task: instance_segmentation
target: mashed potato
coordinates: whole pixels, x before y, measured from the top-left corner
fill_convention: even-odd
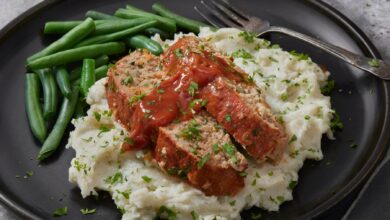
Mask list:
[[[253,206],[257,206],[270,211],[277,211],[284,201],[292,200],[292,190],[298,180],[298,172],[306,158],[319,160],[323,157],[321,149],[321,138],[324,133],[330,134],[330,121],[332,113],[329,97],[321,95],[320,87],[328,78],[329,73],[324,71],[307,57],[299,54],[286,52],[262,39],[254,39],[239,30],[228,28],[213,32],[204,27],[199,35],[213,44],[221,52],[235,57],[234,63],[248,73],[263,92],[264,97],[279,120],[285,127],[290,139],[288,147],[280,163],[276,166],[267,163],[259,165],[248,159],[249,165],[245,182],[245,188],[235,197],[224,197],[206,196],[200,191],[162,172],[157,168],[143,160],[144,152],[121,152],[121,144],[124,140],[125,132],[114,120],[108,107],[104,86],[106,79],[99,80],[90,90],[87,101],[91,105],[87,116],[73,121],[76,129],[71,133],[68,145],[76,151],[76,156],[72,161],[69,170],[69,181],[79,186],[83,198],[97,193],[96,189],[110,192],[115,203],[123,214],[123,219],[152,219],[157,215],[182,219],[192,219],[197,216],[204,219],[240,219],[240,211]],[[174,42],[162,42],[158,36],[154,38],[166,46]]]

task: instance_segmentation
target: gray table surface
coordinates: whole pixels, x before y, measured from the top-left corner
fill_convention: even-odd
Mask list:
[[[343,13],[353,21],[366,33],[376,46],[386,60],[390,60],[390,0],[323,0],[330,4]],[[42,0],[0,0],[0,29],[13,19]],[[11,219],[19,219],[15,214],[5,208],[0,203],[0,220]]]

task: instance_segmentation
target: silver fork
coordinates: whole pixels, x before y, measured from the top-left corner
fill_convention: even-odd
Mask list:
[[[214,22],[211,16],[207,15],[206,11],[208,11],[226,25],[232,27],[245,30],[246,31],[257,33],[258,37],[264,34],[273,32],[280,33],[299,39],[319,48],[337,57],[358,68],[366,71],[382,79],[390,80],[390,64],[382,60],[369,58],[361,55],[356,54],[340,47],[331,44],[292,30],[284,27],[271,26],[270,22],[250,15],[231,5],[229,0],[208,0],[207,2],[200,0],[201,4],[204,6],[204,10],[195,6],[194,9],[205,19],[212,25],[216,27],[221,26]]]

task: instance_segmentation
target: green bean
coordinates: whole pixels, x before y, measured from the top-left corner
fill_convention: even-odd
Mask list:
[[[43,116],[41,105],[39,100],[40,98],[40,91],[39,78],[35,73],[26,74],[26,84],[25,95],[26,109],[29,122],[30,128],[34,136],[42,143],[43,143],[45,139],[47,134],[47,130]]]
[[[57,66],[81,60],[85,58],[92,58],[96,57],[100,55],[104,55],[121,54],[125,52],[125,46],[123,43],[115,42],[108,42],[110,43],[99,44],[76,48],[63,51],[50,55],[37,59],[27,64],[28,68],[35,69],[39,69],[41,68]]]
[[[79,90],[79,86],[72,86],[72,94],[70,99],[63,99],[61,110],[56,121],[52,130],[45,141],[37,157],[38,160],[41,161],[47,158],[53,154],[57,149],[61,141],[65,131],[72,117],[78,100]]]
[[[88,18],[87,19],[63,36],[58,40],[54,42],[47,47],[41,51],[29,57],[26,61],[30,62],[38,59],[55,53],[63,50],[71,48],[74,45],[80,41],[89,34],[95,30],[95,25],[92,19]]]
[[[149,28],[145,30],[145,34],[149,36],[154,36],[155,34],[159,34],[161,39],[164,40],[170,38],[170,34],[164,31],[163,31],[160,29],[154,27],[150,27],[152,28]]]
[[[87,17],[91,18],[95,20],[119,20],[120,18],[104,13],[92,10],[89,10],[85,15],[85,17]]]
[[[149,18],[137,18],[129,20],[128,19],[110,20],[100,20],[94,21],[96,27],[94,32],[88,36],[94,36],[111,33],[116,32],[130,28],[147,22],[153,20]],[[67,21],[63,22],[47,22],[45,26],[44,33],[47,34],[64,34],[66,33],[76,26],[82,22],[80,21]]]
[[[66,33],[75,27],[82,23],[82,21],[49,21],[51,22],[46,22],[44,28],[44,34],[64,34]]]
[[[200,29],[200,27],[207,26],[209,26],[201,22],[190,19],[177,14],[171,11],[161,4],[159,3],[155,3],[152,5],[152,9],[158,14],[164,17],[172,19],[176,22],[177,26],[184,29],[195,33],[199,33]]]
[[[131,47],[136,48],[143,48],[149,50],[152,54],[156,55],[160,55],[163,51],[163,49],[159,43],[143,35],[137,35],[126,39],[126,43]]]
[[[101,66],[106,65],[109,61],[109,57],[105,55],[103,55],[95,59],[95,67],[97,68]],[[81,67],[78,67],[76,68],[70,72],[70,81],[72,81],[76,80],[80,78],[82,69]]]
[[[95,76],[94,72],[95,68],[95,60],[91,59],[84,59],[83,62],[81,77],[80,84],[80,90],[84,97],[87,97],[89,89],[95,82]]]
[[[161,28],[162,29],[168,32],[172,33],[176,32],[176,24],[174,20],[156,15],[155,14],[146,12],[136,8],[132,7],[132,8],[123,9],[119,9],[115,12],[115,16],[122,18],[129,19],[144,17],[154,19],[158,21]]]
[[[71,87],[70,83],[69,74],[65,67],[63,66],[59,66],[61,67],[56,67],[54,70],[56,78],[57,84],[60,90],[64,97],[69,98],[70,98],[71,94]]]
[[[58,106],[58,90],[54,76],[51,69],[47,68],[43,69],[33,70],[38,74],[43,88],[44,95],[43,114],[45,119],[48,120],[50,119],[56,114]]]
[[[96,81],[97,81],[107,76],[108,66],[106,65],[104,65],[100,67],[95,69],[95,77]]]
[[[119,40],[121,39],[140,32],[144,31],[145,29],[153,26],[156,25],[157,21],[150,21],[145,23],[126,30],[124,30],[117,32],[105,35],[102,35],[89,38],[77,44],[76,47],[80,47],[88,45],[102,43]]]
[[[109,20],[95,21],[96,25],[97,23],[96,30],[92,35],[93,36],[101,35],[106,34],[113,33],[131,28],[136,26],[141,25],[150,21],[153,21],[153,19],[147,18],[137,18],[129,20],[127,19],[115,20]]]

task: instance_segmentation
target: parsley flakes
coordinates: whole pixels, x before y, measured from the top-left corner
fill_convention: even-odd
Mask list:
[[[123,181],[123,176],[121,172],[118,172],[116,173],[112,176],[110,176],[107,178],[105,180],[106,183],[112,185],[118,183],[122,183]]]
[[[152,180],[152,178],[147,176],[142,176],[142,178],[146,183],[150,183]]]
[[[199,88],[197,83],[192,81],[189,86],[188,91],[189,95],[193,97],[194,97],[198,89]]]
[[[344,127],[343,123],[342,123],[339,115],[335,110],[334,112],[330,123],[330,127],[332,131],[332,132],[336,132],[338,130],[342,130]]]
[[[233,145],[231,144],[225,143],[222,147],[227,154],[231,159],[233,163],[237,163],[237,158],[235,154],[235,150]]]
[[[186,139],[189,140],[200,140],[202,139],[201,134],[201,130],[199,129],[200,125],[197,121],[193,120],[191,120],[186,128],[181,131],[180,135]]]
[[[255,38],[256,38],[257,34],[252,32],[251,32],[244,31],[240,32],[238,36],[243,38],[245,41],[245,42],[249,43],[253,43]]]
[[[227,116],[226,114],[224,118],[226,122],[230,123],[232,119],[232,116],[229,114],[227,114]]]
[[[210,156],[210,153],[208,153],[203,157],[201,159],[201,161],[200,159],[197,165],[198,169],[201,169],[206,163],[210,158],[211,154]]]
[[[328,80],[326,84],[326,85],[321,88],[321,93],[326,96],[329,96],[331,94],[335,87],[335,81],[333,80]]]
[[[94,214],[96,211],[96,209],[90,209],[86,208],[84,209],[80,209],[80,211],[83,215]]]
[[[59,208],[57,209],[53,212],[53,216],[56,217],[66,216],[68,213],[68,207],[64,206],[66,207]]]
[[[368,64],[372,67],[377,68],[381,65],[380,64],[379,60],[375,59],[371,59],[373,60],[368,61]]]
[[[308,60],[309,58],[310,57],[306,54],[302,53],[298,53],[294,50],[290,51],[290,54],[297,58],[299,60]]]
[[[175,220],[176,218],[176,212],[169,208],[163,205],[163,206],[160,207],[157,213],[157,216],[164,217],[168,219],[166,220]]]

